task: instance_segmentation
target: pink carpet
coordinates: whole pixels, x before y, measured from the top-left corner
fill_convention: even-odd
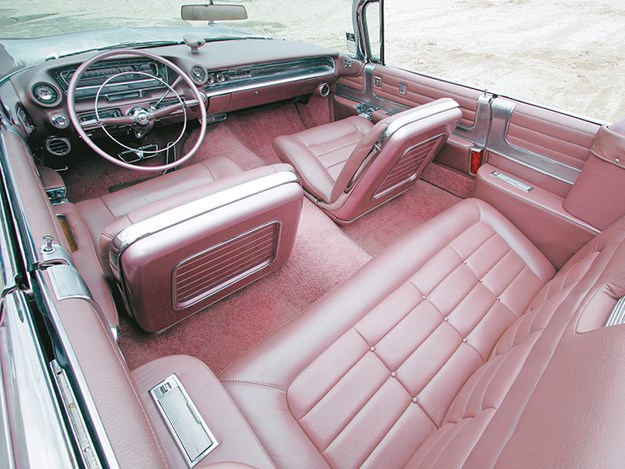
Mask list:
[[[412,228],[461,199],[422,180],[413,189],[349,226],[340,228],[310,202],[305,201],[293,255],[283,268],[159,335],[148,335],[137,328],[131,320],[122,315],[120,346],[131,369],[164,355],[189,354],[197,357],[218,373],[233,361],[302,311],[353,273],[376,254]],[[228,156],[245,170],[278,162],[271,144],[275,137],[300,131],[309,126],[325,123],[329,118],[327,100],[314,98],[307,104],[280,104],[259,109],[231,113],[225,122],[209,126],[203,144],[189,164],[219,155]],[[62,174],[68,184],[70,200],[75,201],[105,194],[111,186],[145,178],[147,174],[118,168],[96,156],[85,155],[69,172]],[[449,191],[465,188],[463,180],[450,177],[444,172],[434,172],[438,182]],[[198,131],[193,131],[184,145],[192,145]]]
[[[368,253],[373,256],[377,254],[410,230],[461,200],[457,197],[420,179],[415,186],[407,192],[378,208],[352,223],[341,228],[346,235]]]
[[[472,194],[474,183],[474,179],[470,176],[458,172],[440,164],[430,164],[425,169],[421,176],[421,178],[433,185],[441,188],[461,198],[467,198]]]
[[[305,201],[293,254],[285,266],[279,271],[268,276],[159,335],[148,335],[139,330],[129,319],[122,316],[120,346],[131,369],[161,356],[175,354],[188,354],[200,358],[217,374],[230,363],[291,319],[361,267],[371,257],[346,238],[337,226],[308,201]]]

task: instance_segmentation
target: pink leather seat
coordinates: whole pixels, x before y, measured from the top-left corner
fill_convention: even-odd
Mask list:
[[[76,204],[78,215],[74,223],[85,223],[99,252],[101,266],[110,279],[117,282],[128,311],[145,331],[158,332],[167,328],[259,278],[280,268],[289,258],[295,238],[303,196],[299,181],[290,166],[282,164],[267,166],[244,172],[228,158],[214,158],[122,190]]]
[[[424,168],[442,147],[461,118],[459,106],[454,100],[445,98],[386,118],[374,125],[367,119],[356,116],[316,127],[291,135],[276,138],[273,145],[278,157],[295,168],[308,195],[338,223],[347,223],[400,194],[413,186]]]
[[[625,218],[584,247],[556,274],[553,265],[513,226],[488,204],[469,198],[421,226],[378,256],[343,284],[231,366],[219,377],[277,467],[511,467],[607,467],[625,459],[625,448],[621,443],[625,404],[614,396],[625,384],[625,372],[620,361],[625,349],[624,327],[603,327],[617,300],[625,294]]]
[[[78,202],[74,206],[87,227],[100,258],[102,269],[108,277],[112,276],[109,264],[109,249],[112,238],[120,231],[121,227],[111,230],[106,229],[118,220],[126,218],[129,213],[147,206],[153,207],[153,214],[171,207],[167,200],[190,191],[205,188],[219,188],[210,184],[223,179],[242,175],[240,180],[234,180],[233,183],[244,182],[259,175],[245,172],[231,160],[225,157],[216,157],[204,161],[137,184],[103,196]]]

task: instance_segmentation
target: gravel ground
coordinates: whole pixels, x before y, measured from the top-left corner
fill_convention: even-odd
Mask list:
[[[480,88],[602,120],[613,121],[625,115],[625,0],[550,1],[532,0],[386,0],[386,59],[387,63]],[[0,37],[37,35],[42,36],[75,30],[122,26],[185,25],[178,17],[181,1],[159,0],[89,2],[74,0],[50,0],[42,4],[33,0],[2,0],[0,7]],[[277,37],[315,43],[344,50],[345,31],[351,30],[351,0],[243,0],[251,19],[236,25]]]

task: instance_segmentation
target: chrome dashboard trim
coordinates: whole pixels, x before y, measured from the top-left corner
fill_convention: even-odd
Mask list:
[[[207,196],[177,208],[166,211],[130,226],[121,231],[115,238],[109,252],[109,259],[113,267],[121,273],[121,264],[120,260],[123,253],[127,248],[139,240],[203,214],[239,201],[279,186],[292,183],[300,183],[299,179],[293,171],[280,171]]]
[[[491,128],[488,140],[487,150],[528,168],[568,184],[573,185],[581,170],[512,144],[507,139],[507,133],[515,103],[498,97],[491,101],[492,113],[492,117]]]
[[[212,90],[210,85],[204,87],[205,94],[209,97],[214,97],[237,92],[246,91],[273,86],[301,81],[309,79],[328,79],[334,76],[335,72],[331,71],[314,73],[310,73],[282,78],[272,78],[265,80],[261,79],[257,79],[258,81],[251,79],[252,83],[244,84],[233,84],[232,86],[224,85],[221,88]]]
[[[72,370],[72,374],[77,385],[79,393],[83,401],[87,411],[87,417],[94,431],[101,448],[107,466],[112,469],[118,469],[119,465],[94,401],[83,373],[77,357],[65,330],[55,305],[51,297],[42,272],[38,270],[35,274],[38,284],[41,290],[42,300],[46,306],[50,321],[62,345],[67,360]]]

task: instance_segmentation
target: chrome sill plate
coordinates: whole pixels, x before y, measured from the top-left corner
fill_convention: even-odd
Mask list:
[[[193,467],[202,459],[216,448],[219,444],[176,375],[173,374],[166,379],[152,388],[149,392],[155,403],[166,425],[188,466]]]
[[[78,452],[85,467],[97,469],[102,467],[95,451],[93,442],[89,434],[83,417],[80,410],[66,373],[59,365],[56,360],[53,360],[50,365],[53,377],[62,400],[69,423],[76,442],[80,449]]]

